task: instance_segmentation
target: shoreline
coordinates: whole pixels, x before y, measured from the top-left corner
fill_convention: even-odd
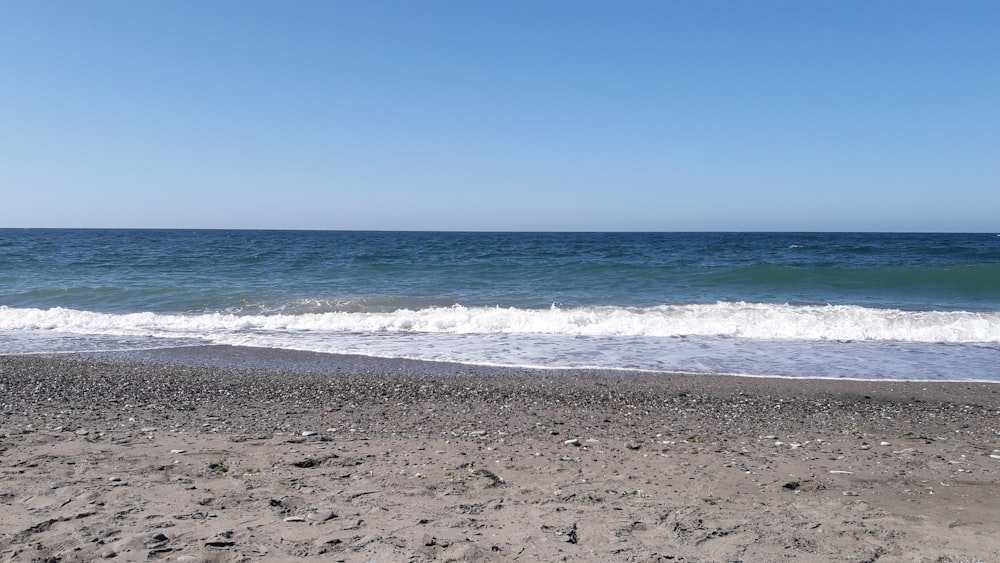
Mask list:
[[[544,561],[570,559],[707,561],[770,560],[990,561],[1000,559],[995,523],[1000,513],[1000,383],[775,378],[586,370],[536,370],[239,348],[207,347],[172,355],[159,352],[0,357],[0,502],[9,515],[0,526],[0,561],[60,557],[65,561],[158,559],[163,561],[418,560]]]
[[[583,374],[591,376],[684,377],[711,377],[824,382],[831,381],[885,383],[910,383],[977,384],[1000,385],[1000,379],[934,379],[926,377],[900,378],[833,377],[719,372],[693,372],[631,368],[616,368],[595,366],[581,367],[555,367],[510,365],[378,356],[224,344],[193,344],[179,346],[110,350],[12,353],[0,353],[0,357],[43,357],[88,359],[98,361],[133,362],[192,367],[213,367],[227,369],[248,369],[322,373],[330,371],[388,369],[395,372],[422,373],[460,372],[464,374],[481,376],[501,374],[529,376],[567,374],[573,378]]]

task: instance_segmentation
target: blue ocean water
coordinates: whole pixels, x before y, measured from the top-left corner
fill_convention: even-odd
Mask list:
[[[214,343],[487,364],[560,368],[585,367],[703,373],[875,379],[1000,380],[1000,235],[987,234],[751,233],[477,233],[287,231],[0,229],[0,354],[142,349]]]

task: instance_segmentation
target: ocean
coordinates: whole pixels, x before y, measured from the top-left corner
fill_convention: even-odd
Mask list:
[[[200,230],[0,229],[0,354],[127,351],[218,344],[475,364],[551,368],[589,368],[761,376],[887,380],[1000,381],[1000,234],[779,233],[510,233]]]

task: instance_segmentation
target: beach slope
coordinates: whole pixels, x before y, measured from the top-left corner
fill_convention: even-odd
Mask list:
[[[1000,384],[775,379],[585,371],[539,371],[284,353],[217,347],[180,359],[0,356],[0,561],[158,560],[163,561],[555,561],[1000,561]]]

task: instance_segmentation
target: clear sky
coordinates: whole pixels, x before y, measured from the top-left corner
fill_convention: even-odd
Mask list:
[[[585,0],[89,1],[8,0],[0,3],[0,227],[156,227],[441,230],[761,230],[1000,231],[1000,2],[891,0],[739,1],[589,1]]]

